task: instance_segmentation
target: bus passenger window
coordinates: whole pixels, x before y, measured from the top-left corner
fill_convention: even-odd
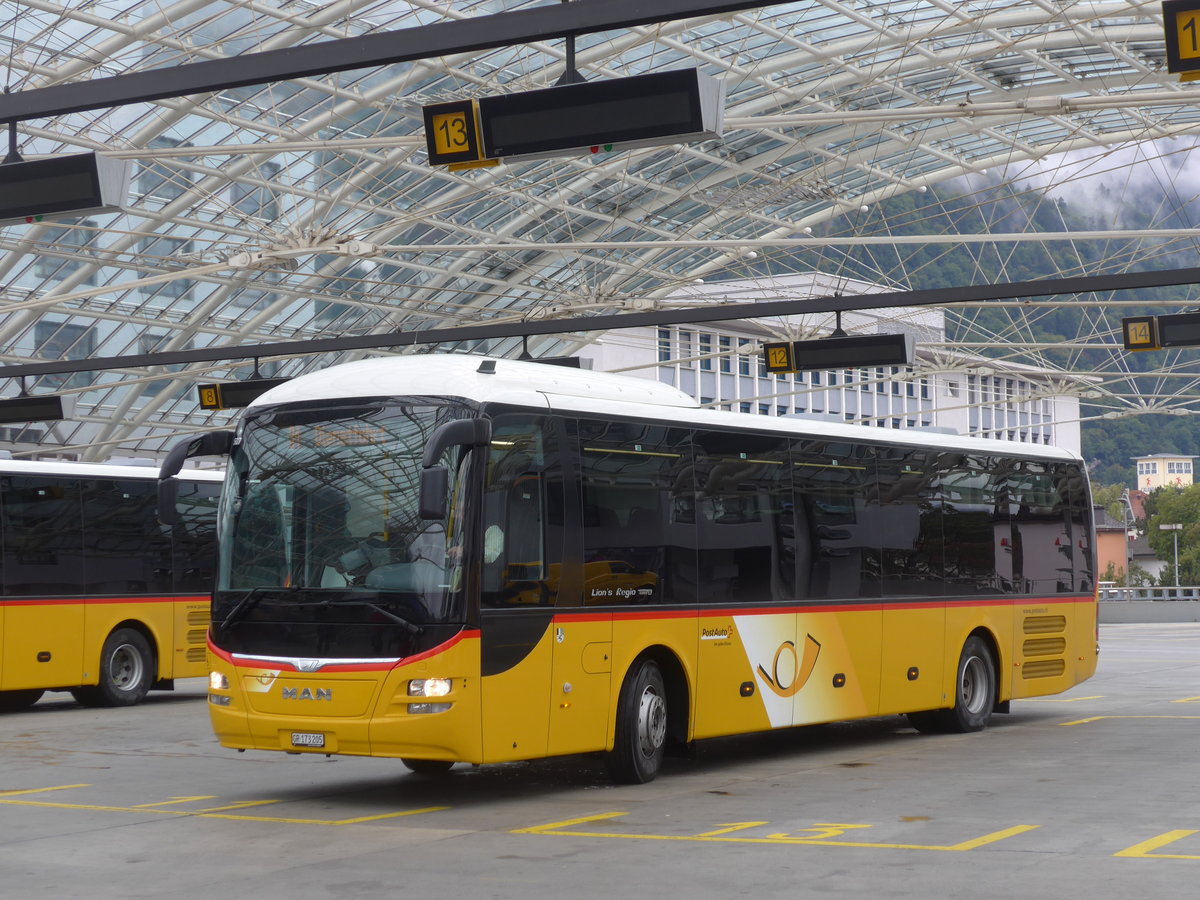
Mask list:
[[[947,452],[940,455],[941,485],[944,507],[944,525],[946,537],[946,586],[948,594],[993,594],[1012,592],[1012,559],[1003,542],[1008,530],[1006,510],[1002,502],[1006,473],[995,458],[974,454]]]
[[[89,479],[82,482],[82,501],[86,572],[89,593],[102,594],[169,592],[173,589],[171,573],[171,542],[169,536],[156,521],[157,492],[154,483],[148,480],[139,482]],[[184,482],[179,486],[185,490],[194,487],[193,483]]]
[[[795,599],[795,548],[787,439],[776,436],[697,431],[695,464],[699,515],[698,525],[699,573],[702,601],[722,603],[756,603]]]
[[[884,596],[941,596],[944,592],[945,551],[943,529],[944,500],[936,452],[924,448],[894,447],[879,449],[877,498],[882,548],[881,571]]]
[[[880,596],[879,567],[880,545],[879,520],[867,512],[868,488],[876,479],[874,449],[863,445],[821,440],[803,442],[794,447],[791,455],[795,498],[795,524],[799,577],[809,599],[836,599]]]
[[[85,576],[80,485],[80,480],[50,476],[15,476],[7,478],[0,496],[3,502],[4,526],[3,546],[5,593],[25,596],[43,594],[82,594],[85,590]]]
[[[583,492],[583,532],[584,552],[582,598],[583,605],[609,605],[690,602],[697,596],[695,536],[696,503],[689,431],[644,423],[580,421],[579,441]]]
[[[216,513],[220,491],[219,483],[181,481],[178,486],[177,507],[179,522],[172,530],[172,555],[174,578],[174,590],[179,592],[194,591],[208,592],[213,589],[215,570]]]
[[[562,557],[563,496],[562,473],[553,426],[541,417],[513,414],[495,418],[485,486],[483,544],[480,550],[483,606],[514,607],[554,605],[558,596]]]
[[[1030,460],[1015,461],[1008,483],[1009,510],[1012,532],[1012,553],[1014,576],[1020,593],[1043,595],[1069,592],[1074,578],[1074,555],[1071,541],[1069,496],[1060,492],[1055,482],[1050,463]]]
[[[1073,549],[1074,591],[1089,592],[1095,589],[1094,559],[1091,543],[1091,530],[1089,526],[1091,519],[1090,498],[1086,478],[1077,464],[1055,464],[1055,474],[1065,486],[1069,500]]]

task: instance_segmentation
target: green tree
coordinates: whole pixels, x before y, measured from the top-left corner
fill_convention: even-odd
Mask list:
[[[1147,538],[1158,558],[1167,561],[1168,565],[1159,579],[1161,585],[1175,584],[1175,553],[1178,546],[1178,583],[1182,585],[1200,585],[1200,483],[1183,488],[1162,488],[1150,494],[1153,504],[1153,515],[1148,502]],[[1161,525],[1182,525],[1180,530],[1164,530]]]

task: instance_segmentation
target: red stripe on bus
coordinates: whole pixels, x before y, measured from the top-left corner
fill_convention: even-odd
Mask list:
[[[430,658],[450,648],[467,639],[479,639],[481,633],[475,628],[465,628],[452,638],[442,644],[421,653],[403,659],[395,666],[406,665],[413,662]]]
[[[386,672],[403,665],[430,658],[446,651],[466,639],[479,637],[478,629],[463,629],[450,639],[428,650],[402,659],[395,663],[380,664],[372,662],[337,664],[332,664],[321,667],[319,673],[374,672]],[[236,668],[273,668],[282,671],[300,671],[297,667],[279,659],[256,658],[248,655],[242,658],[234,659],[233,654],[214,645],[209,637],[208,648],[215,656]]]
[[[740,607],[721,607],[701,610],[702,615],[760,615],[831,612],[871,612],[885,610],[912,610],[949,608],[1014,607],[1030,605],[1070,605],[1093,602],[1092,595],[1074,595],[1066,597],[1038,598],[1023,597],[1015,598],[994,598],[898,601],[840,602],[794,606],[744,608]]]
[[[1011,607],[1038,605],[1070,605],[1094,602],[1094,595],[1081,595],[1045,597],[926,599],[907,601],[888,600],[852,601],[831,601],[827,603],[768,607],[764,606],[701,606],[683,610],[650,610],[573,613],[569,610],[557,611],[554,617],[555,621],[585,622],[592,621],[633,621],[700,617],[861,612],[950,608]]]
[[[665,610],[659,611],[647,610],[612,612],[606,612],[591,611],[579,613],[573,613],[569,609],[556,612],[553,621],[588,622],[594,622],[614,620],[653,620],[695,618],[705,610],[698,608],[682,610]]]
[[[210,603],[209,595],[175,595],[171,596],[100,597],[46,598],[0,598],[0,605],[15,606],[63,605],[98,605],[156,603],[199,602]]]

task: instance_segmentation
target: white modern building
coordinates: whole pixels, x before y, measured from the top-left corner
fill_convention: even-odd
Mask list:
[[[932,428],[999,439],[1080,449],[1079,395],[1088,385],[1079,375],[946,351],[944,311],[936,307],[852,311],[841,315],[841,327],[848,335],[911,332],[918,346],[913,366],[841,369],[770,376],[763,367],[762,342],[817,339],[829,336],[839,323],[834,313],[651,328],[634,328],[608,332],[577,353],[598,370],[616,371],[669,383],[697,398],[702,404],[759,415],[829,416],[875,428]],[[686,308],[709,303],[742,303],[885,292],[892,288],[814,273],[692,285],[667,299]]]

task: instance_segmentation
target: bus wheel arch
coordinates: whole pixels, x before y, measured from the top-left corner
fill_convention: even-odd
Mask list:
[[[71,692],[76,701],[85,706],[117,707],[135,705],[143,699],[157,679],[157,647],[153,637],[141,624],[133,621],[125,621],[114,627],[105,640],[100,653],[97,684],[75,688]]]
[[[682,663],[677,655],[666,647],[658,646],[646,652],[654,658],[663,676],[667,698],[667,754],[681,755],[689,745],[691,697],[688,678]]]
[[[907,717],[912,727],[923,733],[966,733],[980,731],[986,728],[992,713],[999,705],[1001,655],[994,636],[988,629],[981,627],[975,629],[965,638],[954,668],[951,689],[952,706],[948,708],[908,713]]]
[[[623,679],[615,710],[613,747],[605,758],[610,775],[618,783],[646,783],[656,776],[668,747],[686,746],[690,701],[686,677],[678,657],[665,647],[654,647],[646,650],[633,661]]]
[[[945,731],[961,733],[980,731],[985,728],[998,701],[999,683],[999,653],[994,637],[985,629],[977,628],[965,640],[956,665],[953,684],[954,702],[952,707],[941,712]]]

